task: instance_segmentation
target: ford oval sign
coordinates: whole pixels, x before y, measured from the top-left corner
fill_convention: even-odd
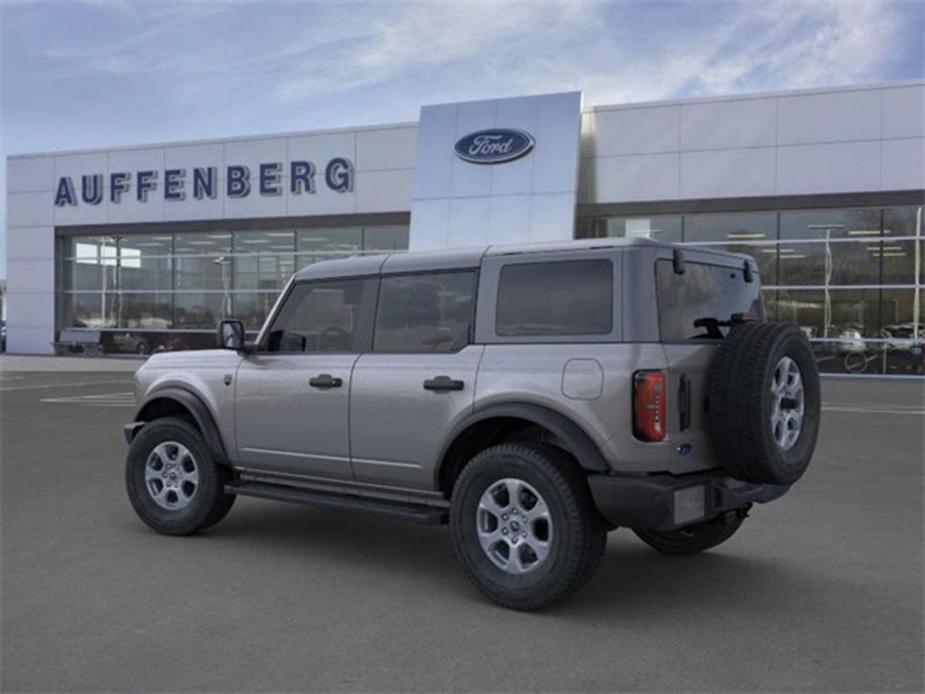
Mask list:
[[[511,161],[519,158],[531,151],[534,145],[534,138],[526,132],[520,130],[499,128],[478,131],[465,136],[458,140],[455,145],[455,153],[462,159],[469,162],[479,164],[495,164]]]

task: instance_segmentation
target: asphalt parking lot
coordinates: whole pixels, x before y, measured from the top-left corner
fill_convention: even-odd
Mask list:
[[[121,424],[131,417],[129,373],[4,373],[0,375],[2,564],[0,685],[4,691],[148,691],[437,690],[524,691],[603,690],[766,691],[770,690],[921,691],[923,684],[923,452],[925,444],[925,391],[921,381],[824,380],[824,425],[814,464],[800,484],[778,503],[757,508],[733,540],[710,552],[693,558],[663,558],[623,530],[611,534],[604,564],[590,586],[570,600],[538,614],[513,613],[490,605],[467,583],[452,554],[448,531],[312,508],[240,498],[228,518],[205,535],[189,538],[158,537],[136,519],[123,493]]]

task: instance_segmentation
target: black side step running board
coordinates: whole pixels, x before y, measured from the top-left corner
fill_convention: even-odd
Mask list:
[[[256,482],[236,482],[225,485],[225,493],[232,494],[354,511],[405,520],[428,525],[444,524],[448,522],[448,510],[419,504],[396,502],[387,500],[366,498],[353,495],[342,495],[306,490],[294,487]]]

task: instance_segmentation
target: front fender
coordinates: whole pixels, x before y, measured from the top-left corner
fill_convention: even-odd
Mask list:
[[[191,390],[178,386],[167,386],[152,390],[146,395],[135,416],[135,421],[125,426],[126,439],[130,442],[150,419],[150,413],[158,400],[167,400],[176,402],[189,412],[202,434],[207,446],[220,463],[227,464],[230,460],[214,417],[202,398]]]

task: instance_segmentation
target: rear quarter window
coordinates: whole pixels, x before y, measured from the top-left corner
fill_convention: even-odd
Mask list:
[[[613,264],[607,259],[584,260],[510,264],[502,267],[499,279],[496,309],[496,335],[503,337],[544,336],[594,336],[611,334],[613,327]]]
[[[707,329],[695,327],[694,322],[702,318],[714,318],[726,322],[734,313],[751,313],[763,319],[764,313],[759,282],[745,282],[743,269],[686,261],[684,274],[675,274],[671,260],[657,260],[656,265],[656,278],[660,333],[662,341],[683,341],[693,339],[708,339]]]

